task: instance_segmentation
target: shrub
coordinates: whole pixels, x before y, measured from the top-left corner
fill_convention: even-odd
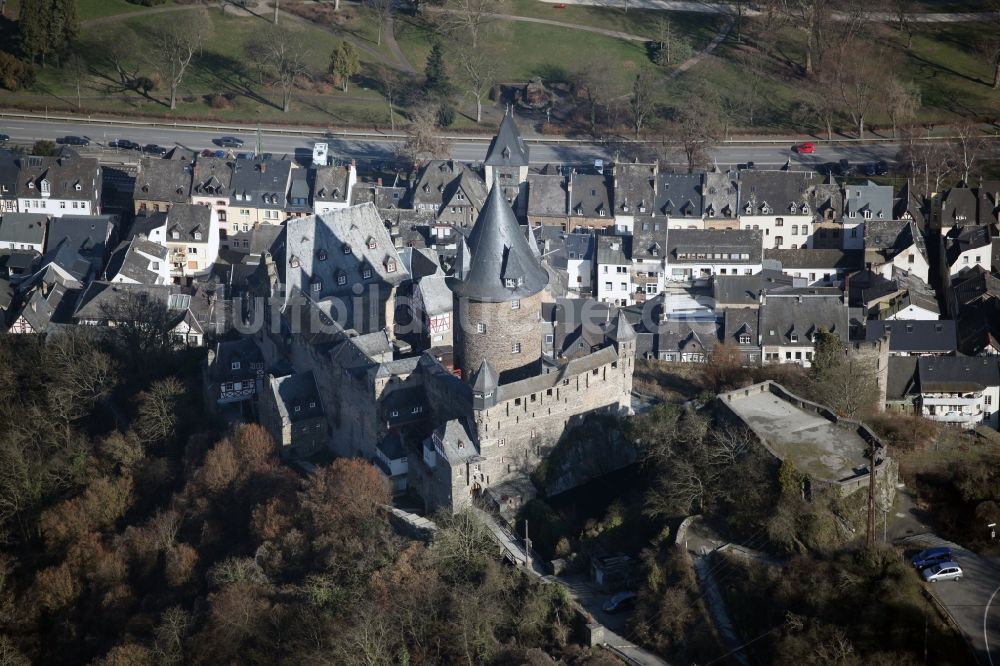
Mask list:
[[[38,140],[33,144],[31,152],[32,155],[41,156],[52,156],[56,151],[56,146],[54,142],[46,140]]]
[[[21,60],[9,53],[0,51],[0,86],[11,91],[16,91],[30,86],[34,84],[36,75],[34,66],[30,63]]]
[[[231,105],[228,99],[223,94],[214,94],[209,96],[209,104],[214,109],[229,109]]]
[[[455,108],[448,103],[444,103],[438,108],[437,119],[437,123],[439,127],[449,127],[455,122]]]

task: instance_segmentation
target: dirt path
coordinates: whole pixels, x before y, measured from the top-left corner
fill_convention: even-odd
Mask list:
[[[407,73],[415,76],[418,72],[414,67],[407,59],[395,38],[394,32],[395,28],[393,15],[390,13],[387,19],[383,32],[383,38],[386,46],[397,60],[402,70]]]
[[[670,81],[693,67],[704,59],[708,55],[714,51],[728,36],[735,23],[735,18],[729,18],[724,25],[708,45],[681,64],[663,79],[663,82]]]
[[[487,16],[507,21],[529,22],[549,25],[599,34],[628,41],[644,42],[649,41],[648,37],[585,25],[572,23],[551,19],[505,14],[492,13]],[[440,12],[447,12],[451,10],[432,7],[426,7],[423,11],[427,13]]]

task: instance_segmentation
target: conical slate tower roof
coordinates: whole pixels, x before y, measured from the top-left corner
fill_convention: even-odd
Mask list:
[[[528,297],[541,291],[548,284],[548,275],[536,254],[532,252],[527,239],[520,227],[510,206],[504,198],[501,187],[493,187],[466,243],[472,257],[462,277],[451,277],[448,281],[449,286],[457,296],[483,302],[503,302]]]
[[[484,162],[485,166],[502,167],[520,167],[529,165],[529,152],[528,147],[524,142],[519,133],[512,114],[505,114],[497,132],[491,142]]]

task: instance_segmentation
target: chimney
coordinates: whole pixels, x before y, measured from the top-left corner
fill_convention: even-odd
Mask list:
[[[266,169],[267,167],[266,162],[262,161],[260,164],[260,172],[262,173],[266,173]]]
[[[380,176],[377,180],[377,185],[378,187],[382,187],[383,185],[383,180]]]

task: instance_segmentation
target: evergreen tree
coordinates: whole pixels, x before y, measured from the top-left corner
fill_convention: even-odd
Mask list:
[[[51,20],[53,0],[24,0],[21,5],[19,23],[21,46],[25,54],[34,62],[40,59],[42,66],[45,66],[45,58],[49,50],[51,42]]]
[[[51,0],[50,13],[49,51],[54,54],[60,63],[70,51],[78,36],[79,30],[79,21],[77,9],[77,0]]]
[[[330,73],[339,80],[343,91],[347,92],[349,79],[360,71],[360,64],[357,52],[351,43],[344,41],[331,54]]]
[[[446,95],[450,89],[451,85],[448,76],[447,70],[445,66],[443,48],[440,42],[435,42],[428,57],[425,70],[425,90],[431,94]]]

